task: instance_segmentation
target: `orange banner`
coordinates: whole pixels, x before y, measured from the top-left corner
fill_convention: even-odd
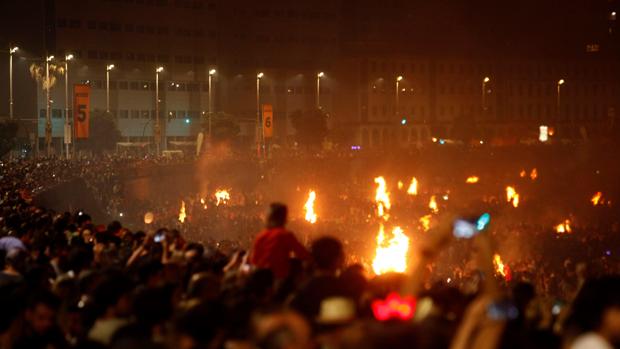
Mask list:
[[[74,87],[74,107],[73,111],[74,115],[75,135],[75,139],[85,138],[89,137],[90,109],[90,85],[76,84]]]
[[[272,138],[273,136],[273,112],[272,105],[270,104],[263,104],[262,108],[263,122],[263,134],[264,138]]]

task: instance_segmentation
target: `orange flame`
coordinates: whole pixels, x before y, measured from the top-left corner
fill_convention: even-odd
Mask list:
[[[506,189],[506,198],[507,202],[512,203],[512,204],[515,208],[518,207],[520,198],[518,193],[516,191],[513,186],[507,186]]]
[[[502,260],[500,255],[496,253],[493,258],[493,262],[495,269],[496,274],[500,275],[509,281],[510,277],[510,269],[507,264],[506,266]]]
[[[386,238],[383,225],[381,224],[376,240],[377,243],[376,254],[372,264],[373,271],[378,275],[390,272],[404,273],[407,268],[407,256],[409,248],[409,238],[405,235],[400,227],[394,227],[392,231],[392,236],[389,240]]]
[[[604,201],[602,198],[603,194],[599,191],[600,192],[596,192],[590,201],[591,201],[594,206],[603,205],[604,205],[605,202]]]
[[[426,232],[430,229],[431,221],[432,216],[430,214],[424,216],[419,219],[419,223],[420,223],[422,227],[424,232]]]
[[[308,198],[304,206],[305,214],[305,220],[311,223],[312,224],[316,223],[317,219],[317,215],[314,210],[314,203],[316,199],[316,192],[312,190],[309,193]]]
[[[404,186],[404,183],[402,181],[398,181],[397,186],[399,190],[402,190]]]
[[[200,198],[200,202],[203,206],[203,210],[204,209],[206,210],[208,206],[207,207],[206,200],[204,198]]]
[[[532,181],[536,180],[538,176],[538,173],[536,168],[533,168],[530,174],[530,177]]]
[[[561,234],[567,233],[568,234],[572,233],[572,230],[570,224],[571,223],[570,220],[566,219],[565,221],[555,226],[556,233]]]
[[[218,189],[215,193],[214,195],[217,201],[216,202],[216,206],[220,206],[220,204],[224,204],[223,205],[227,204],[230,199],[230,194],[228,190],[222,189]]]
[[[182,223],[184,223],[186,219],[186,210],[185,203],[183,200],[181,203],[180,211],[179,209],[178,221]]]
[[[374,179],[374,181],[377,185],[375,197],[375,201],[377,204],[377,216],[385,219],[386,221],[389,217],[388,212],[391,207],[391,204],[389,194],[387,191],[387,186],[384,177],[380,176]]]
[[[438,213],[439,209],[437,204],[435,195],[432,195],[429,202],[428,206],[430,210],[434,213]]]
[[[407,193],[410,195],[414,196],[418,194],[418,182],[416,178],[417,177],[413,177],[408,188]]]
[[[466,179],[466,183],[471,184],[478,183],[479,181],[479,177],[475,176],[471,176]]]

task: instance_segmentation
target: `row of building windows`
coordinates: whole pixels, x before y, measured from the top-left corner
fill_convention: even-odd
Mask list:
[[[467,64],[463,63],[457,64],[437,63],[435,66],[435,72],[439,74],[476,74],[481,76],[488,75],[492,72],[498,70],[508,75],[530,76],[539,77],[544,75],[551,76],[558,76],[569,75],[575,78],[591,77],[595,76],[602,77],[617,72],[617,67],[604,64],[589,66],[573,65],[575,66],[541,65],[529,65],[513,64],[499,65]],[[423,74],[428,72],[429,63],[402,63],[382,61],[370,61],[369,66],[370,73],[379,73],[394,72],[394,76],[398,75],[415,74]]]
[[[70,52],[78,59],[82,59],[85,57],[91,60],[103,60],[107,62],[117,62],[122,61],[146,63],[159,63],[164,64],[169,63],[174,59],[174,63],[192,65],[205,65],[207,62],[207,58],[200,56],[178,55],[173,57],[163,54],[156,55],[151,53],[119,52],[100,51],[94,50],[89,50],[85,51],[86,57],[81,50],[65,50],[65,52]],[[215,58],[208,58],[208,60],[213,63],[215,62]]]
[[[208,3],[203,0],[105,0],[106,2],[120,4],[131,4],[152,6],[159,7],[173,6],[177,8],[182,8],[198,10],[201,9],[216,10],[216,4],[211,2]]]
[[[277,8],[272,10],[261,5],[260,8],[252,12],[245,8],[236,8],[231,12],[236,16],[247,16],[251,14],[259,18],[286,18],[298,20],[307,20],[311,21],[324,20],[336,20],[337,14],[327,12],[313,11],[299,10],[291,9],[285,10],[281,8]]]
[[[132,110],[122,109],[120,110],[110,110],[110,113],[115,117],[122,119],[154,119],[156,115],[156,110]],[[201,115],[206,115],[205,111],[170,110],[172,111],[160,111],[162,118],[165,116],[169,119],[197,119],[201,117]],[[66,112],[62,109],[51,109],[51,118],[58,119],[64,118]],[[46,118],[46,110],[41,108],[39,114],[40,118]],[[69,110],[69,115],[72,115],[72,110]],[[95,112],[91,110],[91,114]]]
[[[174,35],[178,37],[197,38],[203,38],[207,36],[212,39],[215,39],[216,35],[215,31],[209,31],[207,34],[203,29],[178,27],[172,29],[166,26],[158,26],[128,23],[123,23],[111,21],[109,22],[99,22],[92,20],[88,20],[85,25],[86,28],[92,30],[98,30],[114,32],[121,32],[154,35]],[[71,19],[61,18],[57,20],[57,28],[82,29],[82,22],[78,19]]]

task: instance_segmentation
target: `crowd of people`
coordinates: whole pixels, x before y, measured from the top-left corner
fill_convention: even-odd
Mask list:
[[[244,193],[234,193],[229,204],[217,205],[197,191],[181,193],[167,201],[144,200],[138,204],[125,190],[127,169],[195,161],[112,157],[72,160],[44,159],[1,162],[0,188],[0,348],[344,348],[615,348],[620,346],[620,246],[617,217],[613,204],[593,208],[586,196],[571,212],[572,234],[557,234],[550,223],[566,216],[549,207],[554,201],[569,202],[571,177],[583,174],[576,182],[605,182],[617,172],[610,166],[591,167],[601,158],[561,165],[563,157],[543,164],[524,157],[500,157],[492,150],[479,155],[445,154],[442,164],[432,163],[433,152],[405,155],[426,187],[420,191],[425,200],[408,198],[393,185],[391,221],[402,226],[411,240],[406,272],[375,275],[371,267],[379,219],[374,214],[372,175],[385,174],[408,181],[411,171],[390,164],[405,162],[392,156],[355,154],[274,159],[258,166],[259,172],[238,175],[256,177],[255,185],[244,184]],[[79,207],[67,212],[37,205],[36,195],[73,178],[81,178],[110,221],[97,221]],[[453,236],[454,218],[482,212],[491,212],[491,225],[468,240]],[[332,196],[317,207],[320,221],[315,224],[305,222],[299,213],[311,182]],[[518,209],[505,204],[503,186],[520,180],[524,201]],[[428,214],[426,195],[438,195],[439,212],[430,216],[430,228],[420,226],[419,218]],[[472,191],[463,179],[474,173],[486,181],[489,192]],[[519,169],[536,166],[542,177],[536,181],[518,178]],[[179,222],[179,202],[185,205],[187,221]],[[298,196],[289,206],[269,201]],[[506,264],[501,273],[497,268],[498,253]],[[608,201],[613,201],[613,189],[604,188]],[[552,199],[553,189],[564,194]],[[477,200],[462,199],[476,194]],[[288,194],[281,187],[292,187]]]

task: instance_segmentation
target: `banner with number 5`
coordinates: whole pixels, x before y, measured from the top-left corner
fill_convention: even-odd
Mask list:
[[[90,85],[76,84],[74,87],[74,106],[73,110],[74,115],[75,135],[75,139],[85,138],[89,137],[90,109]]]

